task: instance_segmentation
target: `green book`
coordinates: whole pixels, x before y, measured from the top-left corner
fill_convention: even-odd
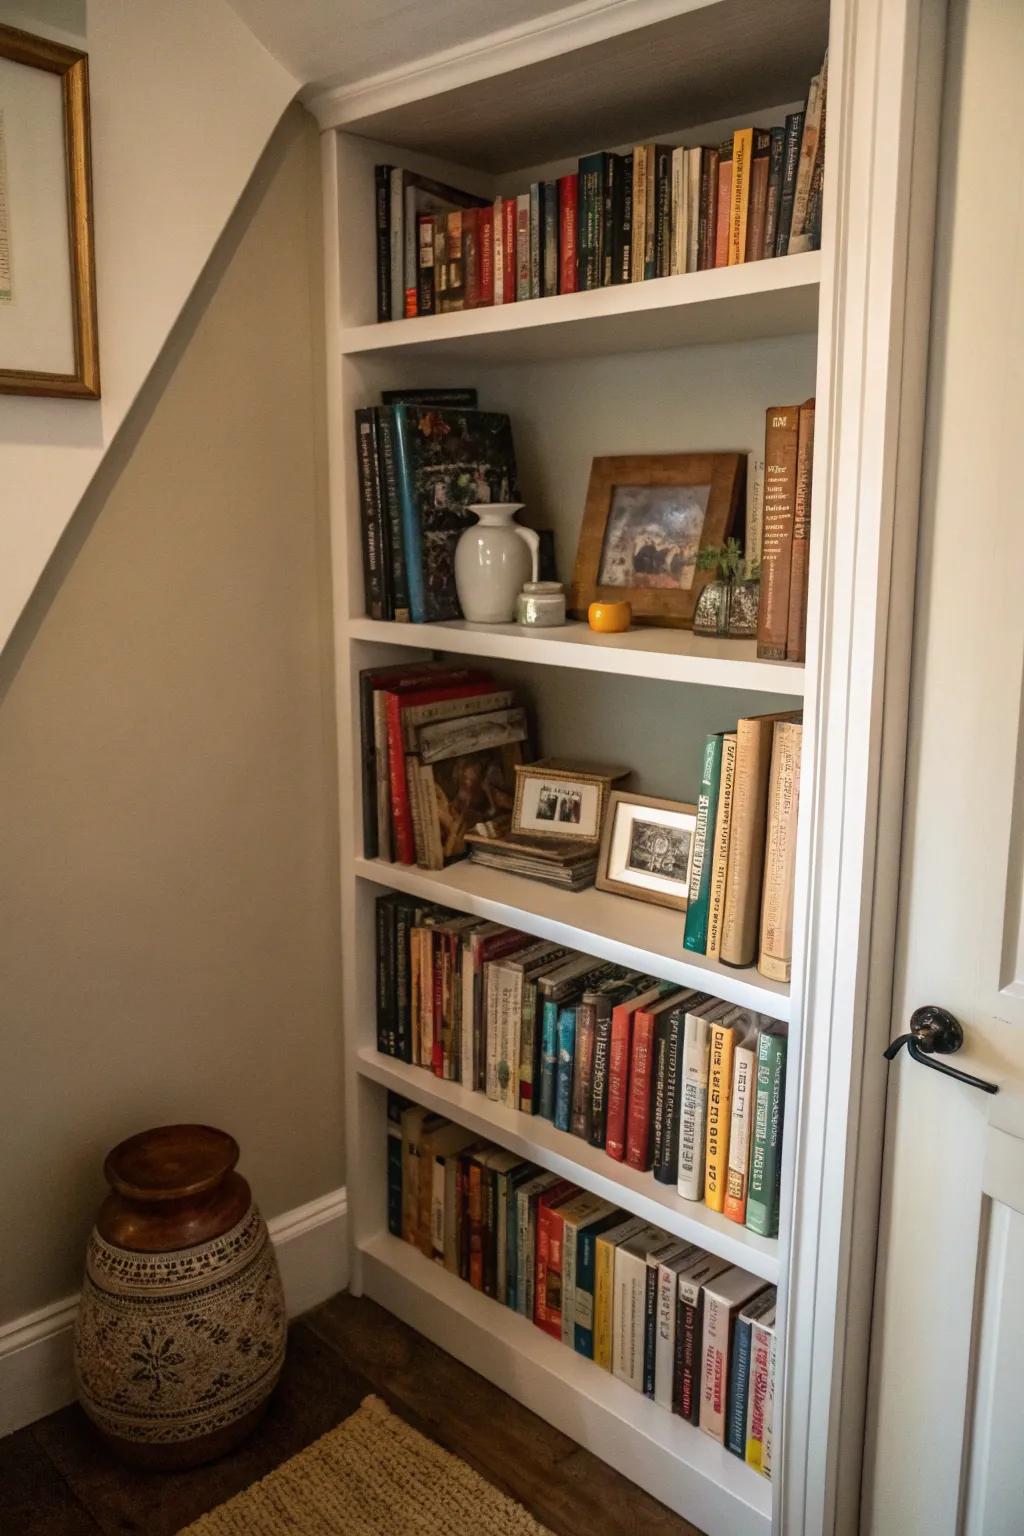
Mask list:
[[[747,1228],[760,1236],[773,1237],[778,1234],[780,1195],[780,1158],[782,1141],[787,1042],[786,1036],[763,1031],[758,1035],[754,1118],[746,1222]]]
[[[706,738],[703,755],[702,779],[697,806],[697,815],[684,934],[684,948],[694,953],[706,953],[712,867],[712,857],[722,763],[723,733],[713,733]]]

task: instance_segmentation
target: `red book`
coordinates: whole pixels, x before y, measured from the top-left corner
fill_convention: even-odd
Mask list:
[[[539,1327],[561,1341],[561,1320],[562,1242],[564,1224],[558,1207],[579,1192],[574,1188],[557,1185],[540,1195],[538,1201],[535,1252],[534,1322]]]
[[[662,987],[654,987],[617,1005],[612,1012],[609,1043],[606,1134],[605,1149],[608,1155],[622,1162],[625,1157],[629,1078],[634,1017],[637,1010],[655,1001],[661,995]]]
[[[577,229],[578,207],[578,175],[574,173],[559,178],[559,294],[571,293],[577,291]]]
[[[464,280],[464,308],[468,309],[481,306],[481,280],[479,234],[479,209],[471,208],[463,210],[462,219],[462,241]]]
[[[502,260],[503,270],[501,276],[503,287],[503,303],[513,303],[516,299],[516,197],[505,197],[502,203],[503,236],[502,241]]]
[[[478,209],[477,230],[478,234],[479,294],[478,302],[480,306],[488,306],[493,304],[495,274],[494,273],[494,248],[493,207]]]
[[[653,1164],[652,1147],[652,1103],[655,1084],[655,1043],[658,1017],[663,1010],[676,1007],[682,994],[675,993],[637,1009],[633,1019],[625,1143],[625,1160],[628,1166],[644,1171],[650,1170]]]
[[[388,724],[388,758],[396,857],[399,863],[415,864],[415,850],[410,803],[405,768],[405,751],[402,726],[402,710],[410,706],[493,691],[493,681],[460,681],[441,687],[417,689],[407,692],[395,689],[385,690]]]

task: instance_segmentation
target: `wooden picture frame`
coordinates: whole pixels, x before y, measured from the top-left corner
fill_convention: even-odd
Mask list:
[[[26,197],[17,205],[18,178],[27,179],[26,155],[14,110],[0,126],[0,278],[6,286],[0,304],[0,393],[98,399],[100,388],[92,203],[88,55],[70,47],[0,24],[0,62],[58,76],[60,124],[49,123],[51,140],[56,133],[63,143],[67,252],[52,250],[56,227],[45,235],[32,225],[42,197],[31,205]],[[68,371],[45,365],[53,359],[33,356],[31,336],[41,333],[35,316],[52,313],[54,303],[69,304],[68,334],[59,350],[74,354]],[[29,287],[18,338],[4,346],[3,311],[6,302],[14,303],[23,287]],[[55,260],[49,286],[38,274],[41,266],[50,273],[49,263],[39,263],[35,241]],[[12,165],[6,165],[4,137],[11,150]],[[16,366],[8,354],[12,348],[16,354],[25,349]],[[50,198],[53,214],[61,208],[56,194]],[[67,289],[57,294],[57,286],[66,276]],[[8,184],[16,190],[8,207]]]
[[[553,759],[546,759],[517,767],[511,830],[530,838],[598,843],[612,783],[626,776],[628,769],[592,769]]]
[[[698,550],[723,544],[739,524],[745,484],[746,454],[736,452],[598,457],[593,462],[567,607],[574,616],[584,618],[592,601],[629,601],[635,623],[691,628],[699,593],[715,573],[697,568]],[[642,576],[636,569],[642,553],[646,567]],[[651,494],[678,490],[681,496]]]
[[[686,911],[698,808],[693,804],[636,794],[629,791],[614,791],[610,796],[604,822],[595,884],[600,890],[682,911]]]

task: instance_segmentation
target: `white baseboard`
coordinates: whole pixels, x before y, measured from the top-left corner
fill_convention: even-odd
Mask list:
[[[47,1306],[0,1327],[0,1435],[6,1435],[62,1407],[75,1399],[72,1359],[72,1332],[79,1299],[76,1295]],[[289,1317],[294,1317],[328,1299],[348,1285],[347,1192],[342,1188],[269,1220],[267,1225],[277,1253]]]

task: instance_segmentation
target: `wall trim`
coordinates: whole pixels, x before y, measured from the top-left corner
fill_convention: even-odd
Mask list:
[[[72,1332],[79,1299],[77,1293],[0,1326],[0,1435],[6,1435],[74,1401],[75,1393],[72,1360]],[[342,1187],[302,1206],[268,1219],[268,1229],[277,1253],[289,1317],[296,1317],[347,1287],[349,1271],[347,1232],[347,1189]]]

